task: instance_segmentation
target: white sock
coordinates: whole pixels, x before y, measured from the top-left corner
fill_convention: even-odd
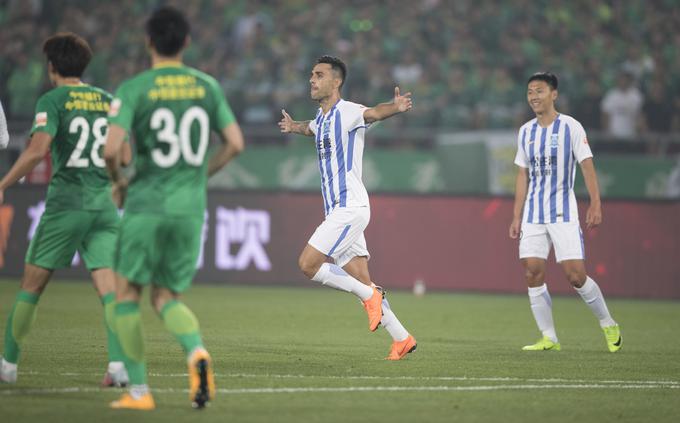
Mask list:
[[[121,361],[111,361],[113,362],[109,362],[107,370],[109,374],[115,374],[123,370],[125,370],[125,366],[123,362]]]
[[[545,283],[538,287],[528,287],[528,293],[532,312],[538,327],[542,334],[556,343],[558,342],[554,325],[552,313],[552,301],[546,285]]]
[[[582,287],[575,289],[595,315],[598,320],[602,328],[616,325],[616,322],[612,318],[610,314],[601,291],[597,283],[588,276]]]
[[[323,263],[318,271],[311,280],[316,281],[335,289],[347,292],[353,293],[363,301],[368,300],[373,294],[373,289],[354,278],[347,273],[340,267],[334,264],[327,263]]]
[[[149,393],[149,389],[148,385],[144,384],[140,385],[131,385],[129,392],[132,397],[137,400],[148,393]]]
[[[385,298],[382,301],[382,306],[383,316],[381,322],[382,326],[386,329],[393,339],[395,341],[402,341],[406,339],[409,335],[408,331],[404,327],[396,316],[392,311],[388,302]]]

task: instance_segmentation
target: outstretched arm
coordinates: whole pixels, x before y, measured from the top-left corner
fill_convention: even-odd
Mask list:
[[[602,216],[600,194],[598,182],[593,160],[589,158],[584,160],[580,164],[586,187],[590,197],[590,205],[587,211],[586,218],[586,227],[589,229],[596,227],[602,222]]]
[[[399,87],[395,87],[393,102],[383,103],[371,108],[366,109],[363,116],[366,123],[370,123],[386,119],[396,114],[409,111],[412,107],[411,93],[409,92],[402,96],[400,93]]]
[[[4,191],[20,179],[27,175],[45,156],[49,150],[50,144],[52,140],[52,136],[45,132],[35,132],[32,137],[27,147],[22,153],[6,175],[0,181],[0,205],[4,200]]]
[[[282,114],[283,116],[281,120],[278,124],[282,133],[293,133],[311,137],[315,135],[314,134],[309,127],[310,121],[294,121],[290,115],[282,108]]]

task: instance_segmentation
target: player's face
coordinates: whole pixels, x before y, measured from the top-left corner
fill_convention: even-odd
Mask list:
[[[334,73],[330,64],[324,63],[314,65],[310,78],[310,95],[313,100],[319,100],[330,96],[335,88],[339,85]]]
[[[536,80],[531,82],[528,84],[527,95],[527,100],[534,113],[541,114],[550,110],[554,107],[554,102],[557,97],[557,90],[553,90],[547,82]]]

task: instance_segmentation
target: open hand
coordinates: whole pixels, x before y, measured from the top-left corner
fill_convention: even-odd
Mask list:
[[[400,95],[400,91],[399,87],[395,87],[393,103],[397,106],[399,112],[405,112],[409,111],[412,107],[411,91],[403,95]]]
[[[512,239],[516,239],[519,237],[520,233],[520,220],[518,219],[513,219],[509,228],[509,237]]]
[[[596,204],[591,204],[587,210],[586,219],[586,225],[587,229],[591,229],[599,226],[602,222],[602,214],[600,205]]]
[[[294,121],[290,115],[284,109],[281,110],[283,116],[281,120],[279,121],[278,125],[282,133],[289,133],[293,132]]]

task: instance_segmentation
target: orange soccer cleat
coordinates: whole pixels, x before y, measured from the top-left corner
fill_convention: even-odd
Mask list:
[[[142,396],[138,399],[133,398],[129,393],[124,393],[119,400],[110,403],[110,407],[114,409],[123,409],[144,410],[146,411],[155,409],[155,403],[151,394],[152,393],[147,393]]]
[[[189,396],[192,403],[192,407],[199,409],[204,408],[207,402],[213,399],[215,394],[215,383],[211,357],[205,349],[198,348],[193,351],[188,360],[189,380],[190,385]]]
[[[393,341],[390,352],[386,359],[395,361],[401,359],[408,354],[416,350],[417,344],[416,340],[411,334],[405,340],[401,341]]]
[[[369,323],[369,331],[375,331],[380,324],[383,315],[382,310],[382,304],[383,296],[382,292],[377,289],[373,286],[373,295],[367,300],[362,302],[365,309],[368,315]]]

